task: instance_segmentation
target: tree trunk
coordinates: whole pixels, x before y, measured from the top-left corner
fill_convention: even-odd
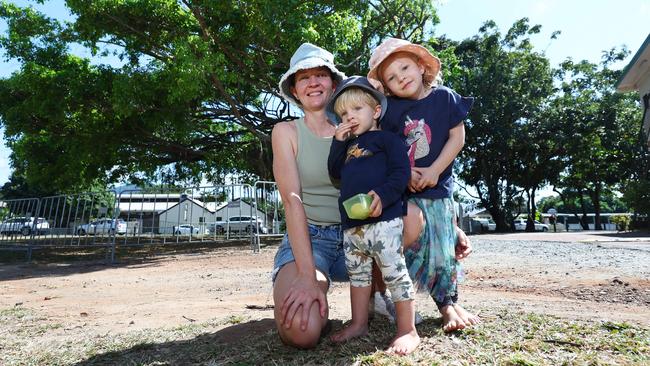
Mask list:
[[[567,200],[563,194],[558,190],[554,187],[553,190],[555,192],[560,196],[560,198],[564,204],[565,208],[571,208],[572,212],[574,216],[577,220],[581,220],[580,219],[577,213],[577,208]],[[565,225],[565,229],[568,233],[569,229],[568,218],[566,218],[564,223]]]
[[[601,185],[600,183],[597,183],[593,192],[592,198],[593,206],[594,204],[595,216],[595,224],[594,226],[595,230],[602,230],[601,220],[600,215],[601,207],[600,203]]]
[[[526,206],[527,216],[526,227],[525,231],[528,232],[534,232],[535,230],[534,221],[533,223],[533,218],[531,215],[531,198],[530,189],[526,188],[528,189],[525,189],[527,197],[527,202]]]
[[[589,230],[589,227],[587,221],[587,215],[586,206],[584,200],[583,192],[581,190],[580,192],[580,196],[579,198],[581,206],[582,213],[582,217],[580,219],[580,223],[583,230]]]

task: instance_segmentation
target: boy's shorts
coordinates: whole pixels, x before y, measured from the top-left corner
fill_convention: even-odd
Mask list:
[[[382,221],[351,228],[344,230],[344,245],[348,270],[352,287],[367,287],[371,285],[373,259],[378,266],[385,282],[391,293],[392,300],[396,302],[414,299],[414,287],[408,272],[403,254],[402,240],[403,234],[403,219],[399,217],[388,221]]]
[[[309,235],[312,243],[312,252],[316,269],[323,273],[327,277],[329,282],[334,281],[348,281],[349,279],[345,264],[345,257],[343,249],[341,225],[320,226],[312,224],[308,224]],[[288,237],[286,233],[276,253],[274,261],[274,268],[271,276],[274,283],[280,269],[286,264],[295,261]]]

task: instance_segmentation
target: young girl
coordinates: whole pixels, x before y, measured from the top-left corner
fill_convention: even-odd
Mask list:
[[[405,255],[410,275],[417,287],[427,289],[437,305],[443,317],[443,329],[447,332],[454,331],[479,322],[479,318],[465,310],[458,303],[457,283],[462,273],[461,266],[455,258],[456,233],[454,208],[452,199],[453,185],[452,171],[453,161],[464,145],[464,121],[473,103],[473,98],[462,97],[449,88],[435,85],[440,69],[440,61],[425,48],[400,39],[389,38],[377,47],[370,58],[368,78],[379,81],[375,84],[382,87],[388,98],[388,108],[381,122],[381,129],[400,135],[407,145],[411,169],[411,179],[408,186],[409,208],[403,224],[407,227],[417,221],[421,215],[425,218],[424,229],[413,245],[405,242]]]

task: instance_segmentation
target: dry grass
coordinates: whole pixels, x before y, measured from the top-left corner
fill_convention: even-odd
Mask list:
[[[0,310],[0,365],[185,365],[190,364],[215,365],[444,365],[650,365],[650,329],[624,323],[572,321],[529,313],[512,313],[508,308],[492,309],[479,309],[485,322],[474,328],[448,335],[441,333],[439,319],[429,318],[417,328],[423,340],[415,354],[405,357],[390,356],[381,351],[393,336],[394,327],[382,319],[374,320],[371,324],[370,335],[341,345],[335,344],[324,338],[316,349],[307,351],[297,350],[283,345],[277,336],[271,319],[247,319],[232,317],[178,327],[151,329],[115,334],[92,334],[68,329],[41,316],[36,311],[21,306]],[[341,327],[341,322],[335,322],[334,328]]]

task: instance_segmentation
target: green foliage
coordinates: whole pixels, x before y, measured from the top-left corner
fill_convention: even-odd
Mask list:
[[[386,35],[406,37],[418,41],[426,38],[426,32],[437,19],[431,2],[420,0],[394,0],[377,3],[345,0],[324,2],[291,0],[280,2],[266,0],[197,2],[164,0],[124,1],[103,0],[97,1],[69,0],[65,3],[75,20],[70,23],[61,23],[30,8],[22,8],[7,2],[0,2],[0,17],[8,23],[8,31],[0,37],[0,46],[7,57],[19,61],[22,69],[0,82],[0,116],[12,153],[12,164],[17,175],[23,176],[30,186],[68,192],[82,189],[97,181],[108,183],[124,180],[141,183],[153,180],[196,183],[204,179],[219,184],[229,172],[251,178],[271,179],[270,130],[278,122],[296,118],[297,111],[278,98],[277,83],[288,65],[291,54],[303,42],[313,42],[333,52],[347,74],[364,74],[371,48]],[[95,64],[71,54],[70,46],[81,44],[97,56],[114,56],[121,60],[121,65]]]
[[[639,130],[639,137],[635,154],[633,158],[632,167],[634,167],[627,178],[622,181],[620,190],[623,192],[623,199],[627,204],[635,213],[643,215],[650,216],[650,152],[644,142],[648,140],[643,131],[643,126]]]
[[[594,205],[590,197],[584,197],[582,204],[579,199],[579,198],[574,195],[570,194],[569,190],[565,190],[563,193],[564,200],[557,196],[545,197],[540,200],[538,204],[538,208],[540,212],[545,213],[551,208],[555,208],[560,213],[573,213],[580,208],[583,203],[587,212],[594,212]],[[601,196],[601,212],[606,213],[624,213],[629,212],[629,208],[624,200],[612,194],[605,194]]]
[[[612,63],[622,59],[629,53],[625,50],[620,51],[612,50],[604,53],[602,62],[598,65],[583,61],[575,63],[570,60],[565,61],[557,72],[558,79],[562,81],[560,90],[551,103],[552,107],[559,112],[557,117],[562,133],[565,160],[567,165],[556,186],[575,193],[581,201],[585,195],[591,199],[596,216],[596,225],[598,229],[598,215],[602,211],[601,202],[602,197],[610,195],[613,189],[638,168],[635,157],[638,144],[637,128],[629,128],[640,119],[638,102],[634,95],[617,93],[614,89],[614,85],[621,72],[609,68]]]
[[[611,222],[617,225],[617,230],[622,231],[626,231],[630,228],[631,219],[629,215],[615,215],[610,218]]]
[[[547,138],[552,129],[546,126],[548,120],[537,117],[544,102],[552,92],[552,76],[548,60],[541,54],[534,52],[528,36],[539,32],[539,26],[529,26],[526,18],[516,22],[507,33],[501,34],[493,21],[486,22],[480,29],[478,35],[463,41],[455,49],[460,72],[449,76],[449,81],[462,95],[472,95],[477,98],[466,125],[467,134],[465,147],[461,153],[460,177],[468,184],[476,188],[482,206],[489,210],[496,222],[498,230],[504,230],[516,213],[516,197],[522,194],[521,188],[529,190],[539,187],[546,181],[550,157],[555,153],[555,145]]]
[[[645,215],[650,215],[650,179],[638,179],[630,179],[625,181],[623,185],[623,199],[627,204],[635,213]]]

